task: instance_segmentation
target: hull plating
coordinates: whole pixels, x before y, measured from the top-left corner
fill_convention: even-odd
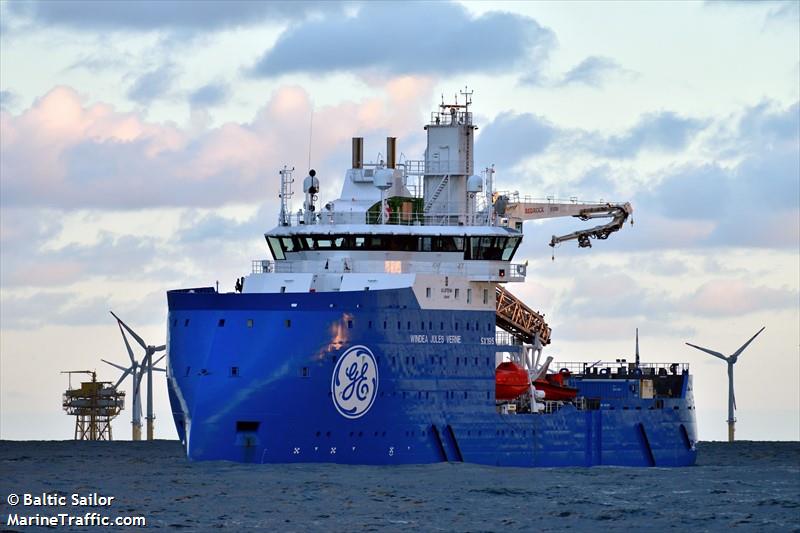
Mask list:
[[[174,420],[189,458],[196,460],[228,460],[259,463],[330,462],[353,464],[398,464],[458,461],[507,466],[563,466],[574,465],[681,466],[694,464],[696,432],[690,378],[687,374],[681,396],[663,400],[656,406],[655,400],[615,392],[619,387],[591,384],[600,402],[595,410],[579,410],[570,404],[551,414],[499,414],[495,406],[495,314],[488,311],[449,311],[420,309],[411,289],[335,293],[223,294],[205,289],[169,292],[168,381]],[[372,359],[361,353],[357,368],[375,387],[363,387],[364,401],[343,414],[344,382],[333,375],[349,376],[341,363],[353,347],[364,347]],[[358,366],[374,361],[375,371]]]

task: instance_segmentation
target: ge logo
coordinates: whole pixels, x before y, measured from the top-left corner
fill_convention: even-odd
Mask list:
[[[350,348],[341,356],[336,365],[333,372],[331,389],[334,406],[341,415],[350,419],[355,419],[364,415],[371,407],[377,394],[378,384],[378,371],[376,359],[367,346],[358,345]]]

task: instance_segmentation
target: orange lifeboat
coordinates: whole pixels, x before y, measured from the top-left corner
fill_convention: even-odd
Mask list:
[[[564,384],[564,380],[570,377],[570,372],[566,369],[562,369],[558,374],[549,374],[536,380],[533,384],[536,389],[543,392],[545,400],[560,401],[572,401],[577,395],[577,389],[568,386]]]
[[[528,372],[517,364],[512,362],[503,362],[496,369],[496,400],[512,400],[529,391],[530,383]]]

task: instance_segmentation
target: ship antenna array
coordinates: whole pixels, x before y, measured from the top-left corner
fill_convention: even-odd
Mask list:
[[[474,94],[474,90],[470,91],[469,89],[468,91],[468,86],[465,86],[464,90],[459,93],[464,96],[465,104],[465,110],[468,110],[468,106],[472,104],[472,95]]]
[[[309,131],[308,154],[308,166],[307,168],[311,169],[312,138],[313,138],[313,122],[314,108],[313,103],[311,107],[310,118]]]
[[[293,176],[294,166],[290,170],[285,164],[283,169],[279,171],[280,179],[280,191],[279,195],[280,201],[279,224],[281,226],[290,226],[290,221],[291,208],[290,204],[291,198],[293,196],[292,185],[294,181]]]

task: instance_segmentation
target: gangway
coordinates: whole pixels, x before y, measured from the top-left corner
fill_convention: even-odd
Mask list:
[[[533,344],[537,334],[542,345],[548,345],[551,340],[551,329],[544,320],[544,316],[529,307],[502,286],[496,285],[496,325],[519,339],[526,344]]]

